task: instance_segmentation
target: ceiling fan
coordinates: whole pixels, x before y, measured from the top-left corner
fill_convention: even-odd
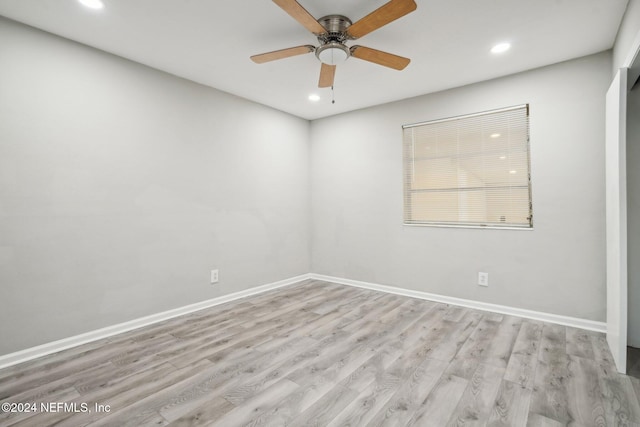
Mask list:
[[[262,63],[313,52],[322,64],[320,73],[319,88],[332,87],[335,75],[336,65],[345,61],[351,56],[360,59],[398,70],[404,69],[409,63],[410,59],[374,49],[357,45],[349,47],[344,43],[349,40],[354,40],[372,32],[389,23],[406,15],[415,10],[417,6],[414,0],[392,0],[361,19],[354,23],[347,17],[340,15],[328,15],[317,20],[295,0],[272,0],[281,8],[316,36],[319,42],[319,48],[309,44],[250,56],[255,63]]]

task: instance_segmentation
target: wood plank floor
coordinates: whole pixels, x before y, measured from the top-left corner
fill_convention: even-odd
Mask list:
[[[31,412],[0,412],[1,426],[287,426],[563,426],[640,426],[640,380],[616,373],[604,335],[562,326],[317,281],[306,282],[211,308],[15,366],[0,371],[0,403],[32,403]]]
[[[640,378],[640,348],[629,347],[627,349],[627,374],[631,376],[636,378]]]

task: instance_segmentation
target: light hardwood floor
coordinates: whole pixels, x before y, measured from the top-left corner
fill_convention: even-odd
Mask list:
[[[484,425],[499,426],[595,426],[640,425],[640,380],[617,374],[602,334],[519,318],[316,281],[307,282],[219,306],[72,349],[0,371],[0,402],[19,403],[76,402],[78,412],[69,412],[73,407],[53,407],[57,410],[0,414],[0,426],[134,426],[157,425],[182,426],[412,426]],[[110,405],[110,412],[96,411],[95,404]]]
[[[636,378],[640,378],[640,348],[627,347],[627,373],[628,375]]]

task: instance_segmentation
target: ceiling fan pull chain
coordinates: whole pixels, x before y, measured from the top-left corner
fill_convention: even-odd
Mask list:
[[[334,88],[334,87],[332,84],[331,88],[332,96],[332,104],[335,104]]]

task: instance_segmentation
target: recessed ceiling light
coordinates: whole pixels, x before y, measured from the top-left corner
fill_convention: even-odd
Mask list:
[[[515,170],[510,170],[509,173],[511,174],[515,174],[518,172]]]
[[[503,160],[507,158],[505,157],[507,156],[503,155],[498,158],[501,160]]]
[[[80,3],[87,7],[94,9],[101,9],[105,6],[104,5],[101,0],[79,0]]]
[[[503,53],[510,49],[511,45],[509,43],[503,42],[505,43],[501,43],[497,44],[491,48],[491,52],[495,54]]]
[[[501,136],[501,134],[499,133],[494,133],[489,136],[492,138],[497,138]]]
[[[308,96],[308,99],[313,102],[316,102],[320,100],[320,96],[316,94],[312,94]]]

